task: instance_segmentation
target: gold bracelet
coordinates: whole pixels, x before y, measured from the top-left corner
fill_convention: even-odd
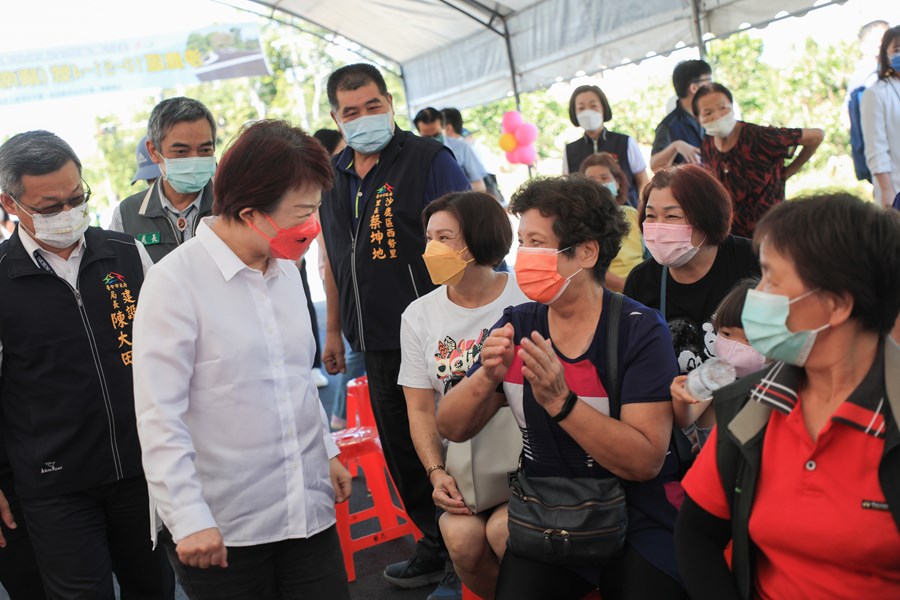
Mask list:
[[[430,477],[431,473],[436,470],[443,470],[445,471],[446,469],[444,464],[435,464],[426,469],[426,476]]]

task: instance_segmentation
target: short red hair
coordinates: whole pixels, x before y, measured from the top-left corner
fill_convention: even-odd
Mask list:
[[[330,188],[333,180],[333,172],[327,153],[319,142],[301,129],[279,120],[263,120],[245,126],[225,152],[216,171],[213,189],[213,214],[236,222],[242,209],[251,208],[266,213],[274,212],[287,191],[311,186],[320,189]]]
[[[706,237],[706,242],[712,245],[720,245],[729,235],[733,216],[732,199],[726,188],[707,170],[697,165],[685,164],[658,171],[641,192],[641,204],[639,220],[642,225],[646,216],[646,205],[652,190],[669,188],[673,197],[677,200],[683,210],[687,223],[704,233]]]

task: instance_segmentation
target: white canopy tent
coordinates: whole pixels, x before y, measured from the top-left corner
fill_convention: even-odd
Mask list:
[[[399,64],[406,88],[408,105],[413,112],[427,105],[467,107],[548,86],[560,77],[569,78],[580,72],[591,73],[641,60],[688,46],[699,46],[703,55],[703,41],[713,36],[722,37],[750,27],[763,27],[773,21],[834,4],[842,4],[847,0],[640,0],[505,0],[501,3],[486,0],[252,0],[260,5],[312,22]]]

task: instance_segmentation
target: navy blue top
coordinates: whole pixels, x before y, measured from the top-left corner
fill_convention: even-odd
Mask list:
[[[611,477],[611,473],[591,457],[547,413],[535,400],[529,383],[522,373],[522,361],[518,356],[519,342],[534,330],[549,339],[548,306],[536,303],[528,303],[506,309],[494,329],[509,323],[513,324],[516,355],[501,387],[523,432],[523,469],[527,476]],[[669,386],[678,372],[668,328],[657,311],[626,297],[623,303],[619,334],[618,366],[621,404],[652,402],[671,402]],[[682,491],[677,478],[678,466],[670,452],[661,471],[653,480],[642,482],[624,482],[628,508],[628,542],[656,567],[678,579],[672,534]],[[567,385],[583,401],[603,414],[609,415],[609,401],[604,380],[607,376],[605,352],[608,314],[605,309],[601,314],[592,343],[583,355],[571,359],[556,352],[563,366]],[[596,583],[602,575],[599,569],[575,569],[579,574]],[[603,306],[611,304],[611,292],[604,290]],[[469,371],[470,376],[482,366],[479,360]]]
[[[673,141],[682,140],[699,149],[703,138],[703,130],[697,119],[696,119],[682,107],[679,100],[674,109],[661,121],[656,130],[655,138],[652,146],[651,155],[656,154],[670,145]],[[676,155],[673,164],[680,164],[685,161],[680,155]]]
[[[437,153],[428,172],[422,199],[422,207],[449,191],[470,189],[470,183],[452,153],[445,148]],[[338,169],[351,175],[350,180],[350,188],[352,193],[350,199],[353,218],[353,229],[356,230],[359,217],[363,208],[361,204],[353,205],[354,201],[358,202],[361,198],[365,197],[372,183],[372,179],[376,169],[370,169],[365,178],[361,179],[356,172],[354,162],[354,150],[347,145],[338,158],[337,165]]]

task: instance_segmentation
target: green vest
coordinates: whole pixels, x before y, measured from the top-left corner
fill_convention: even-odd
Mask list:
[[[160,178],[148,190],[133,195],[122,201],[119,207],[124,232],[132,235],[144,245],[152,260],[156,263],[181,244],[181,237],[162,205],[159,193]],[[195,220],[192,232],[195,236],[201,218],[211,215],[213,199],[212,179],[203,189],[198,216]]]

